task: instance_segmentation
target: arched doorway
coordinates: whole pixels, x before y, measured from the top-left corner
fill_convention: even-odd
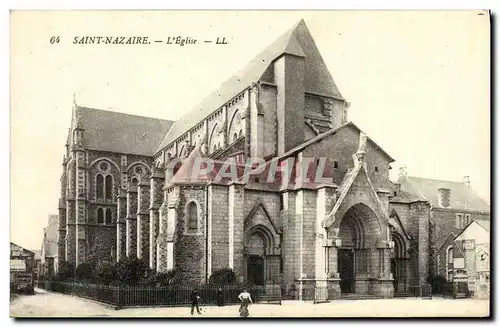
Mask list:
[[[377,240],[383,235],[376,215],[371,208],[364,204],[358,203],[349,208],[345,213],[339,225],[339,237],[341,240],[341,245],[338,249],[337,256],[338,271],[340,276],[340,288],[342,293],[352,293],[367,294],[371,291],[369,285],[372,275],[376,275],[380,270],[380,264],[378,260],[374,260],[374,255],[378,255],[376,248]]]
[[[394,247],[391,253],[391,273],[393,274],[394,282],[394,293],[402,293],[406,292],[408,281],[408,271],[409,255],[408,255],[405,242],[401,235],[393,229],[391,233],[391,236],[394,243]]]
[[[267,283],[275,284],[279,283],[281,276],[281,255],[276,237],[266,226],[258,224],[248,229],[245,233],[246,274],[246,280],[251,284],[260,285],[269,284]]]
[[[247,281],[251,284],[259,285],[263,285],[265,281],[264,278],[265,248],[266,246],[265,241],[260,232],[255,232],[250,235],[248,242],[247,253]]]

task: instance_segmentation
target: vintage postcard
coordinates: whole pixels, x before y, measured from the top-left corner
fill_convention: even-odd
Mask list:
[[[490,12],[482,10],[443,11],[14,11],[10,15],[11,202],[10,269],[10,317],[243,317],[408,317],[490,317]]]

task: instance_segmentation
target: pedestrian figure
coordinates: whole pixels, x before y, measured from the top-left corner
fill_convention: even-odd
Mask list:
[[[220,288],[218,288],[216,298],[217,296],[217,304],[218,306],[222,306],[224,305],[223,294],[222,289]]]
[[[240,316],[241,317],[248,317],[249,315],[248,305],[253,302],[249,293],[245,290],[243,290],[238,297],[239,298],[241,302],[239,310]]]
[[[202,314],[201,313],[199,306],[200,297],[198,294],[197,290],[193,290],[193,291],[191,295],[191,315],[193,315],[194,311],[195,307],[196,309],[198,314]]]

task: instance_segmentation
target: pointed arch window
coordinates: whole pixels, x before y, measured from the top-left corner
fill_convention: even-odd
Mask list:
[[[103,199],[104,197],[103,190],[104,192],[104,179],[103,175],[99,174],[97,174],[96,179],[96,198],[99,199]]]
[[[106,200],[112,200],[112,194],[113,184],[113,180],[111,175],[107,175],[105,179],[105,192]]]
[[[198,209],[197,205],[194,201],[190,201],[192,202],[189,202],[186,208],[187,224],[187,229],[189,233],[194,233],[198,232]]]
[[[237,133],[234,133],[233,136],[233,142],[235,142],[236,141],[238,137]]]
[[[103,224],[104,222],[104,213],[102,208],[98,208],[97,213],[97,224]]]
[[[239,137],[243,136],[242,135],[242,131],[240,128],[239,133]]]
[[[106,209],[106,215],[105,219],[106,217],[105,223],[108,224],[112,224],[112,212],[110,208]]]

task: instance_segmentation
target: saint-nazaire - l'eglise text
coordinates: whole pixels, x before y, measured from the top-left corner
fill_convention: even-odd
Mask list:
[[[180,36],[172,37],[168,37],[165,39],[152,40],[145,36],[132,36],[128,37],[120,36],[75,36],[73,40],[73,44],[87,45],[88,44],[104,44],[117,45],[140,44],[162,43],[169,44],[174,44],[182,46],[187,45],[198,44],[198,40],[191,37],[184,37]]]

